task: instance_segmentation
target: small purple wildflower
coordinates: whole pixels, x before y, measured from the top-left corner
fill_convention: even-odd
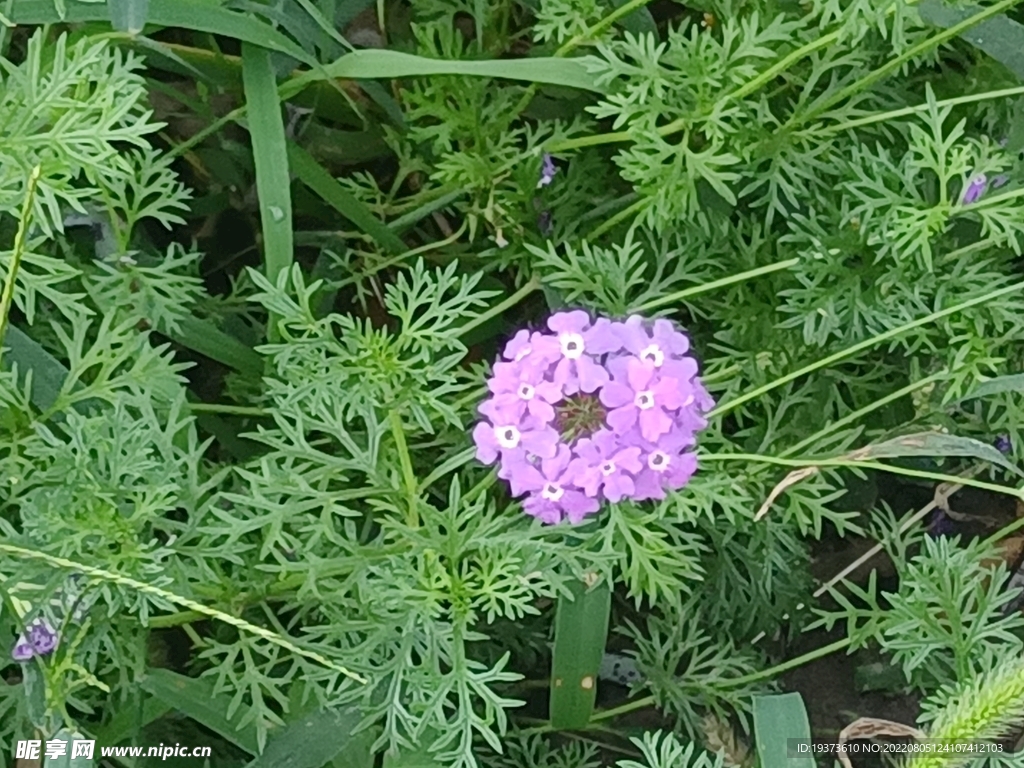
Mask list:
[[[961,203],[965,205],[971,204],[976,202],[983,196],[987,189],[988,181],[985,174],[981,173],[971,178],[965,188],[962,196]]]
[[[56,647],[58,639],[57,633],[45,618],[37,618],[27,627],[26,632],[19,635],[12,652],[12,658],[17,661],[26,661],[38,655],[45,655],[51,653]]]
[[[478,409],[485,418],[473,430],[478,459],[487,465],[499,461],[498,477],[508,482],[513,497],[528,494],[522,509],[544,523],[578,522],[599,509],[601,501],[660,499],[685,485],[698,467],[693,450],[697,433],[707,425],[704,415],[715,403],[697,377],[697,362],[687,355],[690,340],[666,319],[650,323],[637,315],[621,323],[578,311],[558,312],[547,320],[548,333],[521,330],[508,342],[488,384],[491,395]]]
[[[1005,434],[1001,434],[994,440],[994,447],[1002,453],[1002,454],[1007,455],[1011,454],[1013,450],[1012,442],[1010,436]]]
[[[553,157],[549,153],[544,153],[542,163],[541,175],[536,188],[541,188],[549,185],[552,183],[557,172],[557,167],[554,163]]]

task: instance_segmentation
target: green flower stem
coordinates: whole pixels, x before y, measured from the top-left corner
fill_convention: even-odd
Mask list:
[[[818,659],[835,653],[849,646],[853,640],[849,638],[845,638],[813,650],[800,656],[758,672],[722,681],[719,687],[737,687],[770,678]],[[655,696],[648,696],[624,704],[614,708],[598,712],[593,715],[590,722],[598,722],[620,716],[624,714],[655,705],[656,701]]]
[[[707,414],[708,419],[720,416],[783,385],[866,350],[916,328],[931,324],[941,319],[978,305],[986,304],[1001,296],[1024,291],[1024,283],[1015,283],[926,316],[889,330],[828,356],[720,405]]]
[[[41,165],[36,165],[31,172],[28,180],[17,232],[15,237],[12,254],[7,276],[0,299],[0,355],[2,355],[4,340],[14,296],[17,276],[26,246],[27,234],[31,219],[35,195],[41,173]]]
[[[826,112],[831,108],[900,70],[907,62],[956,37],[977,24],[1003,12],[1020,3],[1023,0],[1001,0],[959,23],[941,31],[907,50],[843,89],[818,103],[808,112],[793,116],[782,126],[781,131],[790,130],[811,120]]]
[[[787,457],[800,452],[825,436],[847,425],[855,422],[864,416],[891,402],[899,399],[944,378],[948,375],[948,371],[942,371],[908,385],[862,408],[852,412],[825,427],[809,437],[782,452],[780,457]]]
[[[389,412],[389,419],[392,433],[398,452],[408,506],[406,521],[411,528],[419,527],[418,507],[419,499],[417,479],[413,468],[400,413],[398,409],[392,408]]]
[[[1013,488],[976,480],[970,478],[942,473],[919,470],[873,461],[846,459],[839,457],[815,459],[791,459],[755,454],[700,454],[698,458],[702,461],[731,461],[758,462],[793,467],[846,467],[873,470],[939,482],[956,483],[1018,498],[1024,499],[1024,488]]]
[[[642,197],[629,206],[610,217],[605,220],[590,233],[589,239],[594,240],[613,228],[623,221],[639,213],[652,203],[650,198]]]
[[[187,406],[192,412],[199,413],[209,413],[230,415],[260,417],[269,416],[271,412],[266,408],[251,406],[244,406],[213,403],[191,402]]]
[[[0,550],[16,557],[43,562],[52,567],[82,574],[109,583],[124,586],[145,594],[151,595],[187,609],[195,614],[220,621],[257,636],[273,644],[318,663],[365,685],[368,680],[316,652],[302,648],[283,636],[239,618],[160,588],[116,573],[11,544],[0,543]]]
[[[510,297],[491,308],[463,326],[457,333],[458,338],[464,336],[474,329],[518,304],[529,295],[540,288],[540,279],[535,275],[526,284]]]
[[[771,273],[791,268],[800,262],[799,258],[793,258],[705,283],[670,294],[638,306],[631,310],[629,314],[644,314],[660,307],[673,304],[691,296],[730,285],[739,282],[744,282]]]

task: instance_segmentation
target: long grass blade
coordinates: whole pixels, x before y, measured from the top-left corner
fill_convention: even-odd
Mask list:
[[[248,126],[252,141],[261,218],[265,274],[271,283],[276,283],[278,275],[292,265],[294,254],[291,196],[287,146],[280,99],[269,50],[244,42],[242,48],[244,89],[248,111]],[[269,327],[271,341],[275,338],[276,326],[272,320]]]

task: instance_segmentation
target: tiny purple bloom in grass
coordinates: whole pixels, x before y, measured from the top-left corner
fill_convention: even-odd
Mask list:
[[[1003,434],[998,436],[994,442],[994,447],[1005,455],[1010,455],[1013,451],[1013,447],[1009,435]]]
[[[962,204],[967,205],[977,202],[984,194],[987,188],[988,182],[987,178],[985,174],[978,174],[970,179],[964,190],[962,197]]]
[[[557,172],[557,167],[554,163],[552,155],[545,153],[542,160],[542,166],[541,175],[537,187],[540,188],[550,185],[552,183]]]
[[[547,320],[548,333],[521,330],[508,342],[488,384],[491,395],[478,409],[485,418],[473,430],[478,459],[485,464],[499,463],[498,477],[508,482],[513,496],[527,495],[522,508],[544,523],[579,522],[599,509],[601,501],[660,499],[685,485],[698,467],[693,449],[697,433],[707,425],[704,414],[715,404],[699,379],[697,361],[687,355],[690,340],[668,320],[648,321],[636,315],[620,323],[577,310],[557,313]]]
[[[26,661],[38,655],[45,655],[51,653],[56,647],[58,638],[57,633],[46,619],[37,618],[28,626],[27,630],[18,637],[12,652],[12,658],[17,661]]]

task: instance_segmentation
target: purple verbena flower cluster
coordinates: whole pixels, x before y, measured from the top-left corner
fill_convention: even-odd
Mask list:
[[[690,450],[698,433],[707,423],[703,416],[714,402],[697,377],[697,362],[687,355],[690,340],[669,321],[661,318],[651,323],[636,315],[622,322],[601,318],[593,320],[585,311],[560,312],[548,318],[549,333],[520,330],[506,346],[502,361],[496,362],[488,387],[492,395],[478,408],[485,418],[473,430],[478,459],[487,465],[499,461],[499,477],[508,481],[513,496],[528,495],[523,504],[526,512],[546,523],[577,522],[599,509],[600,501],[663,499],[667,490],[682,488],[696,470],[696,457]]]
[[[12,652],[12,658],[16,661],[27,661],[38,655],[46,655],[53,651],[57,645],[58,635],[50,623],[44,618],[36,618],[27,628],[25,632],[19,635]]]

